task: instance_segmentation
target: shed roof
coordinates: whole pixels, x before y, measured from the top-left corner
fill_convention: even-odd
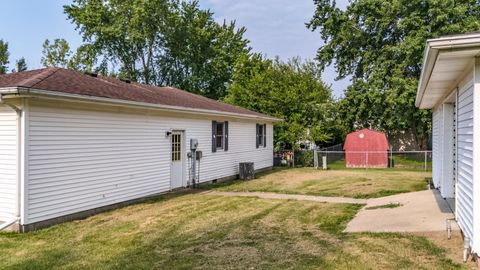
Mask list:
[[[344,145],[344,150],[349,151],[385,151],[389,149],[389,145],[385,133],[380,132],[372,130],[366,128],[347,134]]]
[[[53,93],[60,93],[86,97],[95,97],[116,100],[135,102],[142,104],[151,104],[167,106],[170,108],[182,108],[195,109],[215,112],[241,115],[246,117],[261,118],[275,121],[279,119],[263,114],[236,106],[224,103],[172,87],[161,87],[142,84],[94,74],[59,68],[45,68],[29,71],[0,75],[0,94],[2,89],[15,88],[38,90],[46,90],[44,94]]]

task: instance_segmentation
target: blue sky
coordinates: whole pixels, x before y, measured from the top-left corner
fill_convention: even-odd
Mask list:
[[[284,60],[296,56],[306,59],[314,58],[316,51],[322,44],[318,33],[313,33],[305,27],[305,23],[312,17],[314,10],[313,0],[225,0],[200,0],[201,6],[212,10],[215,14],[215,19],[220,22],[224,20],[236,20],[238,25],[247,27],[246,37],[251,41],[251,45],[254,51],[263,53],[272,58],[277,55]],[[71,47],[76,48],[82,41],[74,27],[66,18],[62,6],[72,1],[66,0],[49,0],[35,1],[18,0],[14,1],[2,1],[2,22],[0,28],[0,37],[9,43],[11,68],[13,68],[15,60],[21,57],[25,57],[30,70],[41,67],[40,61],[42,54],[42,45],[45,39],[64,38],[70,43]],[[335,94],[338,98],[349,84],[349,80],[335,81],[336,74],[333,68],[328,68],[323,75],[323,80],[332,85]],[[348,0],[339,0],[340,5],[345,5]]]

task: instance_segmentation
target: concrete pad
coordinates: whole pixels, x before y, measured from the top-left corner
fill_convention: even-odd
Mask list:
[[[273,199],[290,200],[313,201],[317,202],[340,203],[364,204],[368,203],[366,199],[358,199],[342,197],[332,197],[320,196],[302,195],[288,194],[284,194],[265,192],[228,192],[212,191],[208,191],[203,193],[204,194],[216,195],[227,196],[254,197],[265,199]]]
[[[423,191],[401,194],[368,200],[366,206],[362,208],[346,227],[345,232],[425,232],[446,231],[446,220],[451,218],[452,230],[460,230],[454,220],[454,215],[446,200],[441,197],[440,193],[436,190],[427,190]],[[366,209],[366,208],[388,204],[390,203],[398,203],[402,205],[395,208]]]

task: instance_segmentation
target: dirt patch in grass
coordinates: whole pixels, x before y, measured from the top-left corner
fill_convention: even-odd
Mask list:
[[[91,217],[85,220],[58,225],[44,230],[24,234],[0,233],[0,269],[393,269],[397,268],[424,269],[445,269],[461,267],[446,258],[443,250],[425,244],[421,237],[383,234],[346,234],[342,232],[346,225],[360,209],[361,205],[345,204],[335,204],[300,201],[267,200],[249,197],[227,197],[198,194],[168,196],[161,199],[127,207]]]
[[[440,247],[446,251],[446,256],[453,261],[464,266],[465,268],[474,269],[478,269],[477,264],[471,260],[471,256],[468,260],[467,263],[463,263],[463,239],[460,231],[453,231],[452,234],[451,239],[448,239],[446,231],[441,232],[424,232],[414,233],[418,236],[424,237],[437,246]]]
[[[256,180],[244,181],[239,180],[231,182],[207,186],[204,188],[214,188],[223,191],[250,191],[273,192],[289,194],[297,194],[350,197],[357,198],[374,198],[414,191],[425,190],[427,187],[427,178],[431,176],[431,172],[415,171],[383,170],[328,170],[326,171],[309,168],[299,168],[295,169],[278,169],[258,176]]]

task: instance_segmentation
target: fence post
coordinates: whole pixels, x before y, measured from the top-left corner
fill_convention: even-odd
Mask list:
[[[390,168],[393,168],[394,167],[393,160],[393,148],[391,145],[390,150]]]
[[[295,168],[295,151],[294,144],[292,144],[292,168]]]
[[[368,170],[368,160],[369,156],[368,155],[368,151],[366,151],[366,170]]]
[[[318,161],[318,154],[316,149],[313,150],[314,156],[314,165],[315,169],[318,169],[319,166]]]
[[[424,170],[427,171],[427,151],[424,151],[425,156],[424,157],[425,162],[424,166]]]

